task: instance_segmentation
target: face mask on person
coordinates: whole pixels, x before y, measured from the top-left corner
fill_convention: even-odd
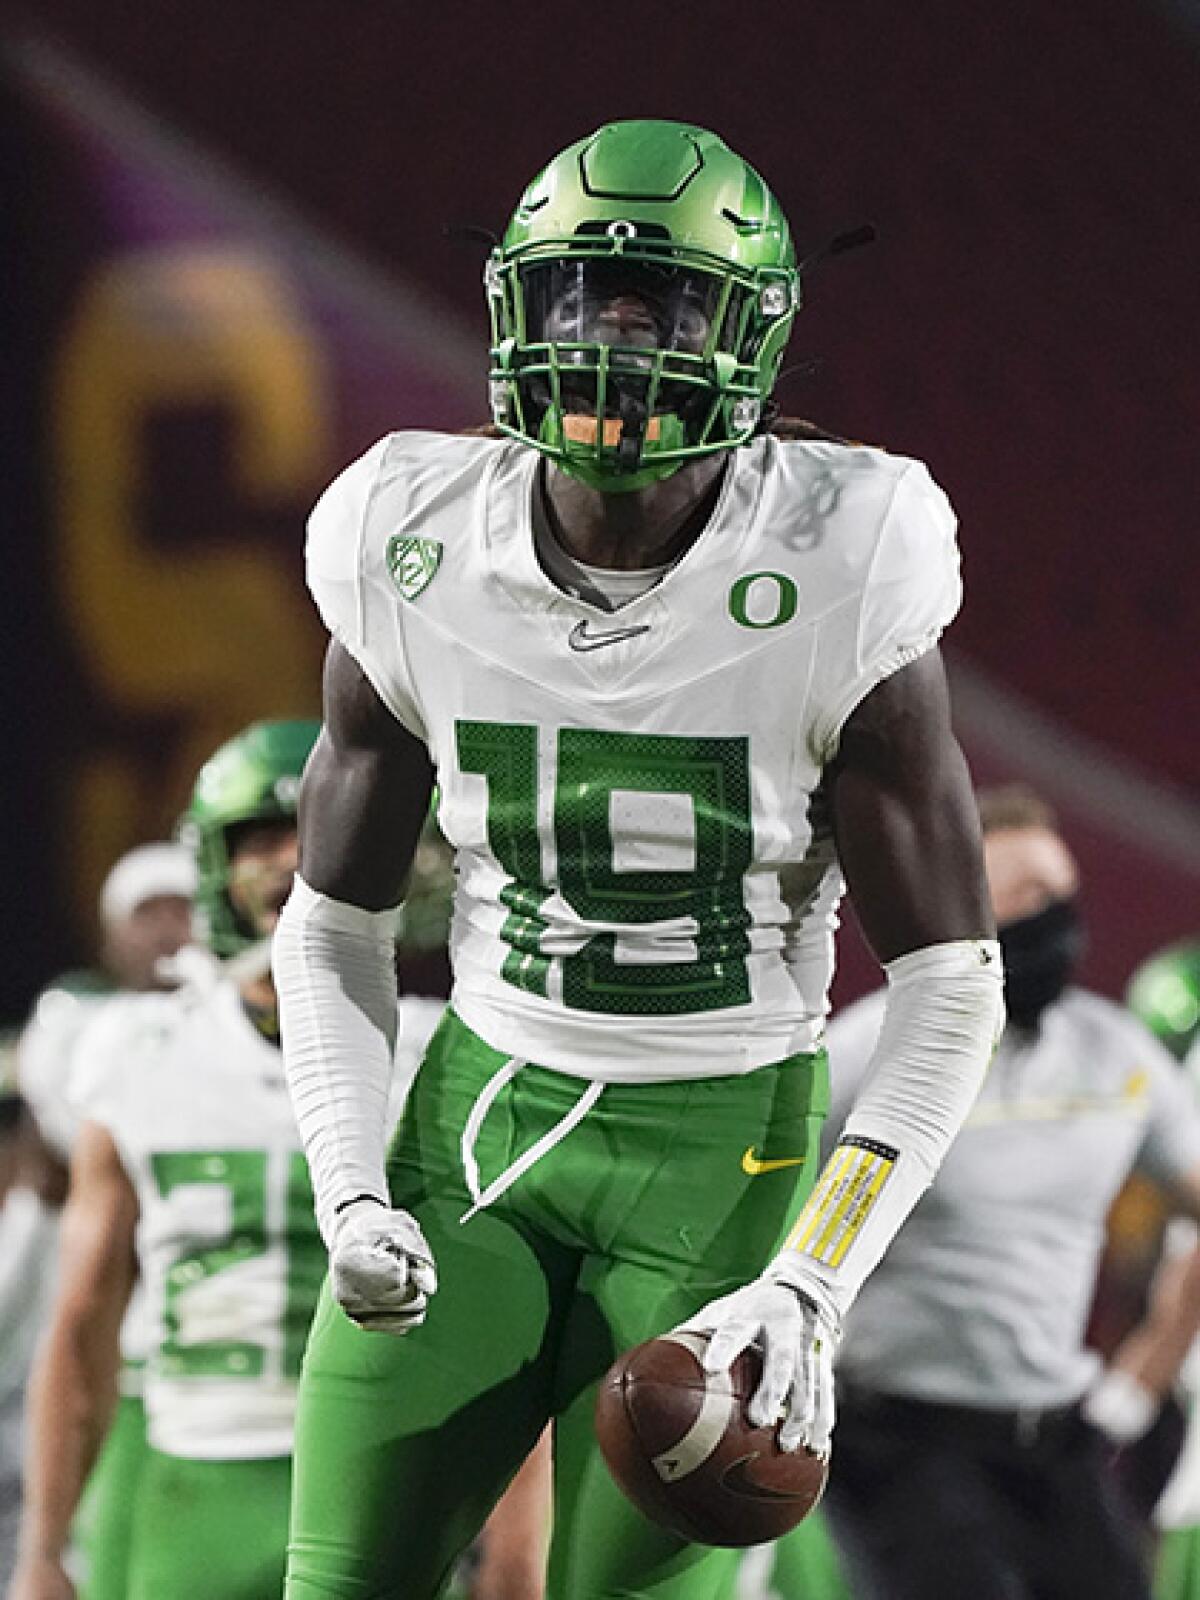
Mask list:
[[[1078,963],[1084,949],[1084,932],[1077,904],[1074,898],[1056,899],[1035,914],[999,927],[998,934],[1005,967],[1004,989],[1008,1020],[1024,1028],[1036,1028],[1045,1009],[1060,996]]]

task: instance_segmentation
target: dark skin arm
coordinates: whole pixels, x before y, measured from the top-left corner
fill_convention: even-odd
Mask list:
[[[435,774],[426,746],[394,718],[350,654],[334,640],[328,648],[324,676],[324,726],[305,771],[299,803],[300,873],[311,887],[331,897],[375,912],[399,904],[419,836],[429,810]]]
[[[871,948],[882,963],[931,944],[996,936],[983,867],[979,821],[966,762],[951,729],[948,688],[940,655],[933,650],[885,680],[867,695],[845,723],[837,755],[829,771],[836,845],[854,909]]]

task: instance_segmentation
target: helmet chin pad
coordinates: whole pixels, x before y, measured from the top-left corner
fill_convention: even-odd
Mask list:
[[[645,419],[645,424],[632,439],[621,417],[606,416],[602,421],[593,414],[566,412],[558,419],[548,410],[541,425],[552,448],[547,452],[561,469],[591,487],[605,493],[627,493],[672,476],[685,462],[672,453],[656,460],[656,450],[672,451],[683,440],[681,419],[671,414],[656,414]]]
[[[603,448],[615,448],[620,442],[623,424],[619,418],[607,417],[601,425],[594,415],[574,412],[565,412],[562,421],[563,438],[568,447],[572,444],[595,446],[598,439]],[[659,416],[651,416],[647,422],[643,437],[646,444],[657,442],[662,436],[663,419]]]

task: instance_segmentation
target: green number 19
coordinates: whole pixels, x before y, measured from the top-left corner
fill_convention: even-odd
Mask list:
[[[561,958],[563,1003],[574,1009],[621,1015],[675,1015],[744,1004],[751,998],[745,959],[750,947],[742,881],[752,859],[748,741],[741,737],[690,737],[563,729],[558,734],[552,823],[559,891],[581,920],[629,927],[674,922],[673,944],[685,952],[682,959],[621,961],[619,933],[596,933],[581,950]],[[501,971],[508,982],[546,996],[552,960],[540,948],[547,922],[541,911],[552,890],[545,884],[537,807],[539,768],[537,728],[528,725],[459,721],[456,746],[462,771],[485,775],[488,783],[488,838],[491,849],[510,879],[500,896],[510,913],[500,935],[511,947]],[[692,861],[678,868],[637,865],[637,851],[647,827],[655,839],[678,846],[680,797],[691,815]],[[619,819],[623,801],[632,802],[645,825],[626,836]],[[625,849],[633,850],[631,864],[621,865]]]

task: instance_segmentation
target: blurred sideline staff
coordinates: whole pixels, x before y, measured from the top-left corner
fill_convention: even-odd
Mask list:
[[[1177,1299],[1174,1364],[1161,1365],[1168,1342],[1131,1341],[1107,1375],[1082,1340],[1109,1203],[1135,1164],[1162,1186],[1173,1210],[1200,1217],[1200,1119],[1173,1061],[1131,1014],[1068,982],[1082,944],[1076,899],[1077,868],[1048,808],[1029,790],[1016,786],[980,794],[986,865],[1005,961],[1008,1023],[978,1101],[930,1192],[918,1205],[849,1317],[838,1366],[841,1424],[825,1508],[860,1600],[1078,1600],[1145,1600],[1150,1591],[1138,1534],[1105,1469],[1104,1433],[1123,1440],[1145,1426],[1138,1385],[1159,1394],[1170,1384],[1200,1308],[1200,1255],[1192,1252],[1183,1268],[1186,1292]],[[828,1034],[835,1102],[850,1103],[878,1033],[882,999],[872,995],[835,1020]],[[938,1537],[928,1536],[934,1507]]]

